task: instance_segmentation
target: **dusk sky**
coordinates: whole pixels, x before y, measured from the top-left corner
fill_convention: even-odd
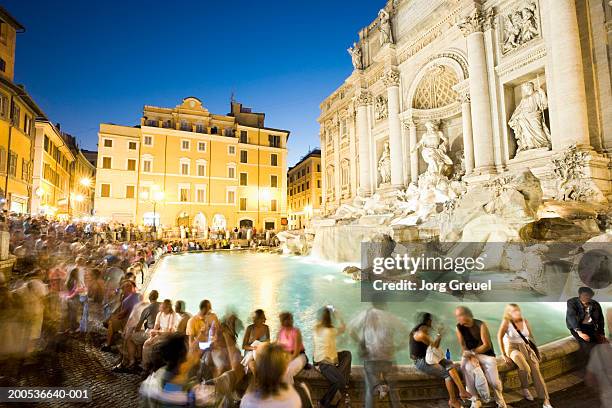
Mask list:
[[[52,122],[61,122],[62,129],[78,138],[83,148],[96,150],[98,125],[105,122],[127,125],[138,125],[144,104],[168,107],[176,106],[186,96],[197,96],[212,113],[228,114],[231,93],[246,106],[266,113],[266,126],[290,130],[289,165],[294,164],[308,149],[319,145],[317,116],[320,102],[342,83],[353,69],[346,50],[357,37],[358,30],[374,19],[385,0],[308,1],[304,2],[270,0],[266,1],[133,1],[129,0],[92,2],[81,1],[5,0],[2,5],[27,28],[17,39],[16,82],[23,84]]]

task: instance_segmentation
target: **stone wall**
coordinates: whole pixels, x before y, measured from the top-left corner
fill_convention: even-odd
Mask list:
[[[443,380],[431,377],[420,372],[412,365],[397,366],[395,373],[388,378],[395,382],[402,402],[444,399],[448,398]],[[539,348],[542,356],[541,368],[543,376],[547,381],[571,372],[585,365],[586,361],[580,356],[578,343],[571,336],[563,339],[546,344]],[[302,371],[296,380],[306,382],[309,386],[314,400],[320,399],[328,387],[328,383],[316,369]],[[364,406],[364,374],[362,366],[353,366],[351,380],[351,401],[354,406]],[[505,391],[514,390],[520,387],[518,372],[515,366],[511,366],[504,362],[502,358],[498,356],[498,368]]]

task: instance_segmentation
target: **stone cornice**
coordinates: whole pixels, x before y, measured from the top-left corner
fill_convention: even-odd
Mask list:
[[[516,58],[509,59],[500,64],[495,67],[495,71],[500,78],[502,78],[514,71],[530,64],[538,60],[546,57],[546,48],[544,43],[540,43],[538,46],[528,49],[528,51],[518,55]]]
[[[372,95],[369,91],[365,90],[362,89],[358,94],[355,99],[355,105],[358,109],[358,107],[366,106],[372,104]]]

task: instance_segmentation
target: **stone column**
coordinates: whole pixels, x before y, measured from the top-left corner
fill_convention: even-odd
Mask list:
[[[413,119],[407,122],[409,129],[409,135],[410,157],[410,172],[411,182],[417,183],[419,174],[419,155],[418,151],[413,149],[417,143],[417,126]]]
[[[472,129],[471,106],[469,93],[461,95],[462,118],[463,138],[464,156],[464,160],[466,175],[469,175],[474,169],[474,149]]]
[[[552,145],[555,150],[563,149],[573,144],[585,146],[590,146],[584,75],[576,10],[575,0],[548,0],[549,35],[554,83],[554,95],[555,101],[553,109],[557,111],[555,116],[561,123],[556,127],[558,131],[552,134]]]
[[[493,136],[491,106],[484,39],[483,26],[486,18],[478,9],[458,23],[467,41],[469,84],[469,90],[471,98],[471,116],[472,120],[475,167],[475,172],[479,174],[489,174],[495,171],[494,161]]]
[[[371,105],[372,101],[372,97],[369,91],[365,90],[361,90],[357,96],[355,101],[356,111],[356,118],[357,132],[359,140],[359,173],[360,179],[359,194],[364,197],[370,196],[372,192],[372,189],[370,173],[370,141],[368,125],[368,105]]]
[[[401,124],[399,116],[400,105],[399,86],[400,76],[398,70],[391,69],[383,76],[383,82],[387,88],[388,102],[388,114],[389,140],[391,167],[391,185],[397,188],[403,186],[404,180],[403,174],[402,151]]]

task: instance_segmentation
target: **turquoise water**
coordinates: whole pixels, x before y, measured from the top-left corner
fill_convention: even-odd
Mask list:
[[[275,337],[278,329],[278,314],[283,311],[293,311],[296,324],[302,331],[308,356],[312,357],[312,338],[310,333],[316,321],[317,313],[321,307],[331,304],[341,312],[347,322],[360,311],[368,308],[369,304],[360,302],[360,285],[341,273],[344,265],[322,262],[306,257],[284,256],[274,254],[245,252],[219,252],[215,253],[194,253],[168,256],[161,259],[147,290],[158,289],[161,299],[184,300],[190,313],[196,313],[201,299],[210,299],[214,310],[220,317],[228,310],[236,311],[245,324],[250,324],[249,317],[253,309],[262,308],[266,313],[272,336]],[[565,303],[524,303],[520,305],[534,329],[537,341],[540,345],[569,335],[565,327]],[[458,303],[431,301],[425,303],[403,302],[390,303],[388,309],[412,328],[417,312],[427,311],[432,313],[449,329],[440,346],[445,349],[449,348],[455,360],[459,355],[459,348],[452,330],[455,324],[453,312]],[[476,317],[488,323],[494,343],[505,303],[463,303],[473,310]],[[341,347],[352,351],[355,359],[357,346],[348,339],[340,339]],[[409,363],[407,349],[398,354],[398,363]]]

